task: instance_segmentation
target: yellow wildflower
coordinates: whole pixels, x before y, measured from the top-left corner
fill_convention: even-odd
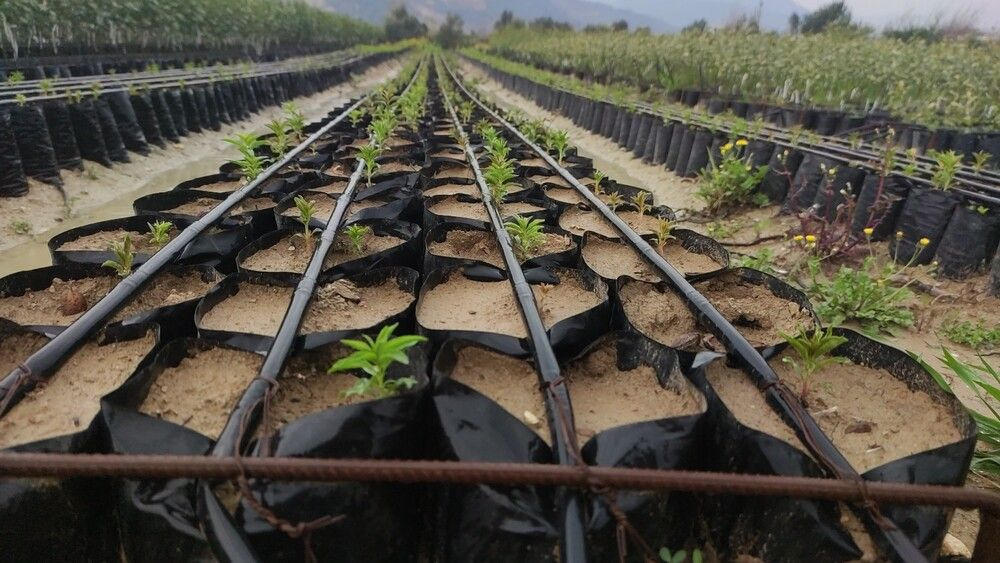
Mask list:
[[[725,144],[720,148],[721,153],[724,154],[728,153],[733,147],[733,142],[729,142]]]
[[[931,242],[929,238],[924,237],[919,240],[919,242],[920,246],[924,247],[928,246]]]
[[[793,238],[793,240],[798,241],[802,241],[804,237],[802,236],[804,235],[798,234],[800,235],[795,235]]]
[[[899,239],[903,238],[904,235],[902,231],[897,231],[895,235],[897,239]]]
[[[748,145],[748,141],[745,139],[740,139],[736,141],[735,145],[739,147],[745,146]]]
[[[873,232],[873,228],[871,227],[867,227],[863,229],[864,234],[869,237],[872,236]]]
[[[816,236],[811,234],[805,236],[806,241],[812,243],[816,241]]]

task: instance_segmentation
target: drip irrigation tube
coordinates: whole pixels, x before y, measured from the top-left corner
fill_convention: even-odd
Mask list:
[[[612,224],[631,245],[679,291],[692,309],[711,329],[727,348],[751,374],[757,384],[765,393],[769,403],[795,431],[798,436],[825,469],[836,478],[860,484],[863,479],[804,408],[795,400],[793,392],[785,386],[758,351],[680,273],[597,197],[547,153],[469,92],[450,68],[445,65],[452,79],[466,96],[534,151],[555,171],[579,192],[588,204]],[[866,503],[862,515],[867,528],[882,548],[890,545],[894,553],[888,554],[902,561],[926,561],[926,559],[900,529],[880,515],[875,505]]]
[[[530,341],[536,368],[549,398],[552,438],[556,447],[557,459],[561,465],[575,465],[581,463],[570,401],[565,385],[558,384],[561,378],[559,366],[536,304],[533,293],[513,250],[510,238],[504,227],[504,223],[493,203],[476,156],[448,95],[442,89],[442,97],[461,139],[466,156],[471,166],[507,271],[508,279],[516,296]],[[563,529],[560,535],[561,561],[574,562],[587,562],[582,499],[577,495],[568,495],[561,512]]]
[[[148,260],[123,279],[104,297],[69,326],[15,368],[0,381],[0,417],[34,383],[47,377],[95,330],[160,271],[180,256],[187,244],[220,220],[232,209],[319,139],[341,122],[370,96],[370,92],[320,128],[301,143],[287,152],[284,157],[272,164],[251,182],[231,194],[218,205],[178,234]]]

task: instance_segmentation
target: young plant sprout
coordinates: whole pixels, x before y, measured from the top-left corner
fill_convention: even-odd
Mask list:
[[[54,79],[47,78],[40,81],[39,82],[38,86],[43,95],[48,96],[54,94]]]
[[[379,147],[373,144],[369,144],[360,148],[358,152],[358,158],[362,160],[364,164],[367,185],[371,187],[371,181],[373,176],[379,168],[379,164],[377,160],[382,151]]]
[[[802,330],[796,335],[784,333],[779,333],[793,349],[798,356],[798,360],[791,357],[784,357],[782,361],[792,366],[799,378],[801,383],[799,394],[802,401],[806,402],[808,396],[810,380],[814,374],[828,367],[836,364],[849,363],[847,358],[830,355],[833,350],[848,341],[844,337],[833,334],[833,328],[829,327],[825,332],[821,329],[817,328],[810,331]]]
[[[327,371],[331,373],[360,370],[369,376],[359,377],[357,382],[343,393],[344,397],[372,395],[375,399],[393,395],[401,391],[410,389],[418,383],[414,378],[408,377],[386,380],[386,374],[389,367],[396,362],[406,365],[410,362],[405,352],[413,346],[426,341],[425,337],[417,335],[392,336],[399,323],[385,326],[374,339],[367,335],[362,335],[363,340],[343,339],[341,343],[355,351],[351,354],[333,363]]]
[[[645,214],[649,207],[648,202],[649,196],[649,192],[644,191],[640,191],[632,197],[631,201],[636,207],[639,214]]]
[[[373,121],[370,127],[374,144],[380,147],[386,142],[394,129],[396,125],[393,119],[380,118],[374,121]]]
[[[161,247],[170,240],[169,232],[173,227],[173,222],[159,220],[153,223],[147,223],[150,235],[149,242],[159,247]]]
[[[672,234],[673,224],[670,220],[660,218],[657,223],[656,236],[656,244],[658,252],[662,255],[668,241],[677,238]]]
[[[294,141],[297,143],[304,140],[305,117],[293,102],[286,102],[282,105],[282,109],[285,114],[285,125],[292,130]]]
[[[466,123],[470,120],[473,112],[473,105],[471,101],[467,100],[459,105],[458,109],[458,113],[461,120]]]
[[[972,168],[976,173],[980,173],[986,166],[989,161],[992,157],[990,153],[983,151],[978,151],[972,154],[973,160]]]
[[[476,122],[473,127],[473,130],[481,136],[484,140],[488,137],[490,132],[495,133],[495,131],[487,118],[482,118]]]
[[[352,111],[348,114],[348,118],[351,124],[352,128],[357,129],[366,114],[365,110],[361,106]]]
[[[605,203],[612,210],[610,211],[617,213],[617,209],[626,202],[619,192],[611,192],[607,195]]]
[[[311,253],[314,245],[313,235],[313,231],[310,227],[311,221],[315,214],[315,204],[311,201],[307,200],[302,196],[296,196],[293,200],[299,212],[298,220],[303,226],[303,231],[302,235],[307,253]]]
[[[607,175],[600,171],[595,169],[593,177],[594,181],[593,192],[595,195],[599,195],[603,194],[601,185],[602,181],[607,178]]]
[[[237,134],[229,138],[223,140],[234,147],[242,154],[243,159],[231,161],[239,167],[244,178],[248,182],[252,181],[263,172],[265,164],[265,160],[254,152],[254,151],[265,143],[256,135],[252,133],[246,133],[242,134]]]
[[[8,85],[15,85],[24,81],[26,77],[22,71],[13,71],[8,75],[7,80]]]
[[[119,277],[123,278],[129,276],[131,272],[134,258],[134,252],[132,240],[130,235],[126,234],[122,241],[112,243],[110,249],[115,255],[118,260],[107,260],[101,266],[113,269]]]
[[[510,236],[519,260],[523,261],[532,257],[545,241],[546,237],[542,229],[544,223],[543,219],[532,218],[516,215],[503,225]]]
[[[266,127],[271,131],[272,136],[267,142],[275,160],[280,159],[287,153],[290,144],[290,140],[287,133],[284,123],[278,120],[272,120]]]
[[[15,101],[19,107],[23,107],[26,105],[27,101],[27,97],[22,93],[18,93],[15,97]]]
[[[935,187],[941,190],[949,190],[954,184],[954,180],[962,161],[962,156],[953,150],[947,151],[934,151],[929,153],[936,162],[937,166],[932,176],[931,180]]]
[[[505,198],[513,184],[511,182],[516,176],[513,170],[513,164],[508,161],[503,163],[492,162],[483,172],[483,176],[489,190],[490,197],[494,204],[498,206],[503,204]]]
[[[569,143],[569,137],[567,132],[562,130],[558,130],[550,133],[547,137],[546,142],[550,149],[557,151],[558,163],[562,164],[564,159],[565,153]]]
[[[351,252],[355,255],[359,256],[363,253],[365,240],[368,235],[372,233],[372,229],[370,226],[357,224],[353,224],[345,227],[345,233],[349,241]]]

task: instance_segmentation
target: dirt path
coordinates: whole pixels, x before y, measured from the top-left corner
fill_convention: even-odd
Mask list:
[[[697,180],[680,178],[663,167],[643,164],[641,160],[611,141],[576,125],[569,119],[548,111],[516,93],[506,89],[477,68],[464,61],[459,64],[466,76],[474,77],[480,81],[478,88],[505,109],[515,109],[534,119],[542,119],[555,128],[567,131],[573,144],[577,147],[580,154],[593,159],[595,167],[620,182],[652,191],[656,205],[668,205],[673,209],[684,209],[701,210],[705,204],[694,195],[697,185]]]
[[[221,130],[191,134],[164,150],[151,145],[151,156],[145,157],[130,153],[132,162],[109,169],[88,161],[83,172],[63,170],[65,201],[58,189],[32,180],[28,194],[20,198],[0,198],[0,276],[17,271],[49,265],[51,260],[46,244],[54,234],[82,225],[108,219],[133,215],[132,202],[140,196],[168,190],[184,180],[216,172],[220,164],[234,157],[234,150],[222,140],[238,132],[255,131],[266,132],[266,124],[282,114],[280,108],[270,107],[247,120],[223,126]],[[293,100],[309,120],[316,120],[338,105],[397,74],[402,66],[396,61],[390,61],[373,68],[349,82],[312,96]],[[16,232],[17,228],[26,229],[27,233]]]

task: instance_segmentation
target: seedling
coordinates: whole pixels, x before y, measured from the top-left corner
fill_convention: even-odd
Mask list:
[[[669,240],[673,240],[677,238],[671,233],[674,227],[672,222],[666,219],[660,218],[657,223],[656,236],[656,245],[659,253],[663,255],[665,247]]]
[[[23,107],[25,106],[27,102],[27,97],[22,93],[20,93],[15,96],[15,101],[19,107]]]
[[[516,253],[521,261],[531,258],[537,250],[546,241],[546,236],[542,229],[544,223],[543,219],[532,218],[516,215],[506,222],[504,226],[511,238]]]
[[[626,202],[619,192],[610,192],[606,198],[606,205],[610,208],[612,212],[617,212],[618,207],[622,206]]]
[[[594,182],[593,191],[595,195],[599,195],[603,194],[601,185],[602,181],[607,178],[607,175],[602,172],[595,169],[593,178]]]
[[[352,128],[357,129],[366,114],[365,110],[361,106],[352,111],[348,114],[348,118],[351,124]]]
[[[278,120],[273,120],[266,127],[271,131],[272,136],[267,143],[275,159],[281,159],[287,153],[290,142],[284,123]]]
[[[954,180],[962,161],[962,156],[954,151],[950,150],[948,151],[934,151],[929,153],[936,162],[937,166],[932,176],[931,180],[935,187],[941,190],[949,190],[954,185]]]
[[[838,364],[849,363],[847,358],[830,355],[833,350],[848,341],[845,337],[834,335],[832,326],[825,331],[818,328],[811,331],[802,330],[794,336],[783,332],[779,333],[793,349],[798,356],[798,360],[788,355],[781,360],[792,367],[800,379],[800,397],[804,404],[808,398],[810,380],[814,374],[830,366]]]
[[[361,159],[364,164],[367,185],[371,186],[373,176],[379,168],[379,164],[377,160],[382,151],[377,145],[369,144],[360,148],[358,152],[358,158]]]
[[[381,118],[374,121],[371,125],[372,140],[374,144],[381,147],[388,139],[395,127],[395,121],[391,119]]]
[[[55,89],[54,88],[55,83],[54,79],[47,78],[40,81],[38,85],[39,89],[43,95],[48,96],[53,94]]]
[[[8,75],[7,80],[8,85],[15,85],[24,81],[26,77],[22,71],[13,71]]]
[[[298,220],[303,226],[303,231],[302,235],[307,253],[311,253],[313,248],[313,231],[310,227],[310,223],[316,211],[314,202],[307,200],[301,195],[295,197],[293,200],[299,212]]]
[[[130,235],[126,234],[121,242],[113,242],[109,250],[116,255],[117,260],[107,260],[101,266],[113,269],[119,277],[123,278],[130,275],[134,258],[134,252],[132,240]]]
[[[363,340],[345,339],[340,343],[356,351],[349,356],[339,359],[330,366],[327,373],[332,373],[361,370],[369,377],[359,377],[357,383],[342,393],[345,397],[370,395],[379,398],[393,395],[401,391],[410,389],[418,383],[414,378],[408,377],[386,380],[387,369],[396,362],[406,365],[410,362],[405,352],[412,347],[428,339],[418,335],[392,336],[399,323],[385,326],[374,339],[367,335],[362,335]]]
[[[282,109],[285,114],[285,125],[292,130],[294,139],[296,143],[300,142],[304,139],[305,117],[293,102],[286,102],[282,105]]]
[[[161,247],[170,240],[169,232],[173,227],[173,222],[159,220],[153,223],[147,223],[149,230],[149,243]]]
[[[658,555],[662,563],[684,563],[689,560],[686,550],[678,550],[672,553],[668,548],[664,547],[659,550]],[[692,550],[690,561],[692,563],[703,563],[703,555],[700,549],[696,549]]]
[[[564,157],[569,144],[569,137],[567,132],[562,130],[558,130],[550,133],[547,137],[546,142],[550,149],[557,151],[558,161],[559,165],[563,163]]]
[[[513,165],[509,163],[499,164],[495,162],[487,167],[483,172],[483,176],[488,186],[491,200],[498,206],[503,204],[505,198],[513,184],[511,182],[516,176],[513,170]]]
[[[359,255],[363,254],[365,238],[373,232],[371,226],[357,224],[353,224],[345,228],[345,233],[349,241],[351,252],[355,255]]]
[[[634,195],[631,201],[636,207],[639,214],[645,214],[649,207],[648,202],[649,196],[649,192],[641,191]]]
[[[972,154],[973,160],[972,168],[976,173],[980,173],[986,166],[989,161],[992,157],[992,155],[984,151],[978,151]]]
[[[471,118],[473,111],[473,105],[471,101],[467,100],[460,104],[458,110],[459,116],[463,123],[467,123]]]

